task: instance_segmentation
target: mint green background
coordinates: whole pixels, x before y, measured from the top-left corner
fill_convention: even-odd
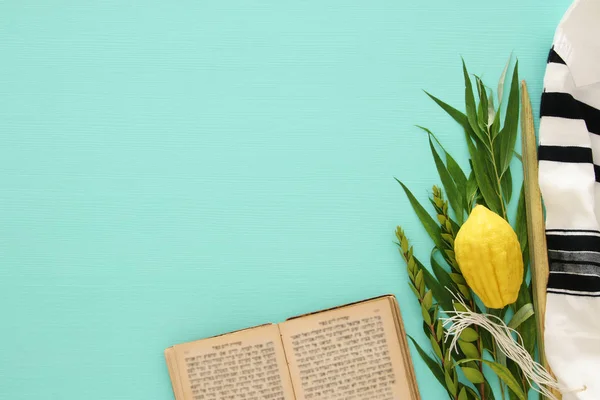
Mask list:
[[[397,294],[408,331],[423,341],[419,311],[407,284],[405,268],[393,244],[395,224],[401,223],[409,233],[419,257],[427,258],[430,245],[393,176],[404,179],[421,201],[437,180],[426,139],[413,125],[423,124],[433,129],[464,166],[467,158],[459,129],[420,91],[425,88],[460,108],[462,99],[460,56],[493,87],[511,50],[520,60],[522,77],[528,80],[537,110],[546,57],[556,25],[569,3],[565,0],[503,1],[308,0],[128,1],[11,0],[0,2],[0,327],[0,399],[172,399],[162,351],[169,345],[385,293]],[[423,400],[443,398],[443,391],[414,353]]]

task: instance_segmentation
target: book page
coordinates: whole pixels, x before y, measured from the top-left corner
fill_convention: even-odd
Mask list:
[[[179,374],[179,382],[173,381],[175,394],[180,393],[184,400],[294,400],[293,391],[282,345],[278,325],[266,325],[194,342],[177,345],[172,348],[171,357],[176,363],[173,369]]]
[[[297,399],[314,400],[414,400],[419,398],[408,368],[406,349],[402,347],[390,297],[385,297],[293,319],[279,324]]]
[[[407,380],[412,390],[412,395],[411,399],[420,399],[420,395],[416,378],[414,367],[410,353],[407,334],[405,330],[399,306],[397,301],[394,296],[390,301],[396,326],[396,329],[398,333],[401,349],[403,350],[405,357],[403,357]]]

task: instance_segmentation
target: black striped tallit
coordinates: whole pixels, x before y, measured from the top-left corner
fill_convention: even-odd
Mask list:
[[[547,63],[540,112],[539,181],[546,212],[546,233],[550,271],[547,290],[544,341],[545,355],[560,385],[564,400],[600,400],[600,319],[600,217],[600,0],[575,0],[557,28]]]
[[[600,200],[595,198],[596,191],[581,192],[570,182],[561,180],[585,181],[587,185],[600,185],[600,148],[594,150],[593,142],[597,140],[600,145],[600,109],[579,99],[590,96],[582,96],[587,87],[579,88],[574,85],[568,66],[561,56],[552,48],[549,55],[544,90],[541,103],[540,145],[538,151],[540,163],[540,181],[546,204],[551,204],[547,213],[565,213],[564,223],[552,223],[552,215],[548,215],[549,225],[546,230],[550,268],[548,292],[580,296],[600,296],[600,231],[595,213],[589,212],[589,219],[585,225],[579,227],[567,216],[574,212],[580,214],[582,210],[571,210],[588,197],[590,211],[596,211],[595,203]],[[565,173],[556,174],[554,182],[551,174],[557,171],[570,169],[579,174],[575,176]],[[560,204],[554,204],[554,195]],[[571,203],[571,197],[579,199]]]

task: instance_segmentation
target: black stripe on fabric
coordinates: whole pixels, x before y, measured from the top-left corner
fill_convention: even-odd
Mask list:
[[[550,63],[555,63],[562,64],[566,65],[566,63],[555,51],[553,46],[552,49],[550,51],[547,62]]]
[[[600,166],[594,164],[594,168],[595,178],[596,182],[600,182]]]
[[[588,297],[600,297],[600,293],[584,293],[586,292],[580,293],[578,292],[566,293],[556,290],[552,290],[551,288],[547,288],[547,293],[569,296]]]
[[[548,229],[547,228],[546,233],[560,232],[577,233],[594,233],[600,235],[600,231],[596,230],[573,229]]]
[[[568,119],[582,119],[585,121],[588,131],[595,134],[600,134],[600,110],[573,98],[571,94],[558,92],[543,92],[542,97],[540,111],[542,117],[558,117]]]
[[[571,163],[593,163],[593,157],[591,148],[572,146],[550,146],[540,145],[538,148],[538,159],[540,160]]]
[[[596,276],[582,275],[563,273],[550,273],[548,284],[548,288],[574,291],[581,292],[600,292],[600,277]]]
[[[541,116],[558,117],[569,119],[583,119],[580,109],[576,100],[569,93],[553,92],[543,92],[540,107]]]
[[[546,235],[548,249],[552,250],[575,251],[600,251],[600,237],[596,236],[580,235],[567,236],[565,235]]]

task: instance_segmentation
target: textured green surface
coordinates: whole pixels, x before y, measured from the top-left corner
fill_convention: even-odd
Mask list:
[[[169,345],[384,293],[398,295],[408,331],[423,343],[419,310],[407,285],[405,268],[392,242],[394,226],[402,222],[424,260],[431,246],[393,176],[403,179],[422,201],[436,176],[426,138],[413,124],[430,127],[465,166],[466,154],[458,129],[420,90],[427,89],[459,107],[462,100],[461,54],[472,72],[481,74],[493,88],[510,51],[519,57],[522,77],[529,81],[537,110],[546,56],[555,27],[568,4],[567,0],[422,2],[400,0],[118,1],[6,0],[0,3],[0,266],[0,398],[34,400],[170,399],[172,395],[161,351]],[[424,400],[443,398],[443,392],[421,361],[415,362]]]

